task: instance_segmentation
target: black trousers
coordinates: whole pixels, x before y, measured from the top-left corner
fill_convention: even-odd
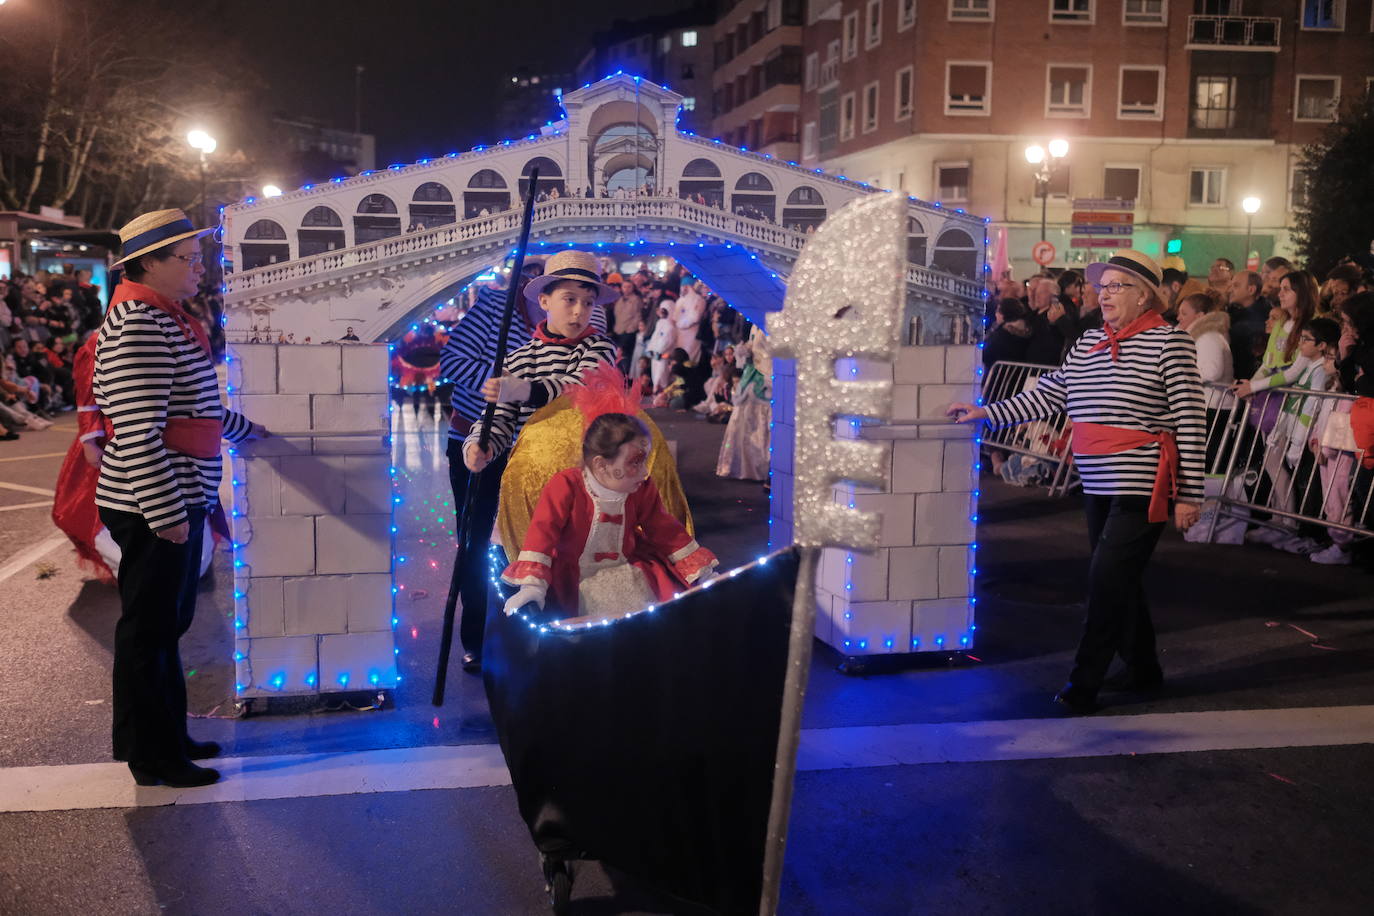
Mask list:
[[[450,478],[457,518],[456,530],[461,532],[466,525],[469,532],[467,548],[460,551],[462,564],[460,586],[461,611],[459,637],[465,650],[476,655],[481,655],[490,590],[490,573],[487,553],[497,511],[501,479],[506,466],[509,450],[496,458],[478,475],[471,475],[463,462],[461,441],[450,439],[447,451]],[[461,514],[466,502],[468,488],[475,479],[478,487],[470,519],[462,519]]]
[[[627,377],[633,368],[631,364],[636,346],[637,333],[630,333],[626,334],[614,334],[614,340],[620,352],[620,357],[618,365]]]
[[[194,617],[205,523],[204,507],[188,508],[189,535],[185,544],[175,544],[155,535],[141,515],[101,508],[98,515],[122,551],[117,580],[123,612],[116,626],[113,671],[113,757],[139,764],[186,760],[187,712],[186,685],[178,647],[180,637],[188,631]]]
[[[1114,656],[1119,654],[1130,668],[1147,675],[1159,670],[1154,628],[1145,594],[1143,576],[1166,523],[1151,523],[1148,519],[1149,497],[1087,495],[1086,510],[1091,553],[1087,616],[1068,687],[1081,696],[1093,698],[1101,687]]]

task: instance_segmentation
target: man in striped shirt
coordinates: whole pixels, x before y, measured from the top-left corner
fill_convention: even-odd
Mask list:
[[[196,230],[180,210],[167,210],[142,215],[120,230],[125,278],[114,291],[111,308],[98,334],[93,383],[95,400],[113,430],[102,459],[96,497],[100,518],[121,550],[118,583],[123,611],[115,632],[113,676],[113,756],[127,762],[139,785],[200,786],[217,781],[219,772],[190,762],[218,755],[217,743],[191,741],[186,728],[186,691],[178,645],[194,614],[204,528],[209,508],[216,505],[221,475],[221,438],[236,442],[267,435],[264,429],[222,406],[207,331],[178,301],[194,295],[204,272],[199,237],[212,230]]]
[[[486,554],[496,515],[501,480],[509,449],[527,416],[549,399],[549,376],[530,394],[541,401],[523,412],[516,403],[499,404],[492,425],[492,453],[481,474],[464,460],[464,439],[476,440],[488,400],[483,391],[493,370],[507,291],[483,289],[452,333],[440,356],[441,374],[453,383],[448,451],[449,475],[456,506],[465,506],[467,488],[475,482],[479,489],[474,495],[471,518],[465,520],[470,539],[461,557],[460,592],[463,611],[458,632],[465,651],[462,664],[465,671],[479,672],[488,594]],[[538,294],[526,295],[532,280],[544,273],[544,265],[528,261],[516,292],[516,304],[508,340],[505,373],[509,378],[519,373],[537,378],[552,368],[545,360],[516,359],[516,355],[527,349],[546,315]],[[588,322],[601,353],[610,346],[609,360],[614,362],[614,347],[604,335],[607,320],[600,304],[593,306]],[[550,259],[556,270],[565,258],[566,251]],[[591,265],[581,264],[586,269],[595,271],[595,257],[584,255]],[[545,356],[556,351],[546,349]]]
[[[1192,338],[1162,320],[1161,272],[1150,257],[1132,249],[1117,252],[1107,263],[1088,266],[1087,277],[1099,292],[1104,328],[1087,330],[1070,351],[1060,369],[1040,377],[1034,389],[984,407],[954,403],[949,409],[962,423],[984,418],[998,427],[1048,417],[1065,410],[1073,423],[1072,451],[1085,491],[1091,553],[1087,619],[1068,684],[1054,700],[1074,714],[1094,712],[1098,690],[1105,686],[1129,690],[1157,690],[1163,679],[1143,583],[1146,567],[1169,516],[1170,499],[1177,527],[1184,532],[1197,521],[1203,496],[1205,441],[1204,398]],[[1106,673],[1117,653],[1127,665],[1122,676],[1108,683]]]

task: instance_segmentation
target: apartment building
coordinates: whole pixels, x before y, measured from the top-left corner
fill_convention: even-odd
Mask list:
[[[710,135],[728,143],[789,160],[799,159],[799,116],[802,70],[802,29],[805,0],[720,0],[714,30],[713,118]]]
[[[1009,253],[1019,276],[1032,269],[1031,248],[1041,239],[1042,206],[1059,267],[1101,258],[1105,250],[1072,247],[1073,198],[1113,198],[1134,200],[1133,246],[1155,256],[1180,252],[1195,271],[1216,255],[1242,261],[1248,224],[1241,199],[1258,197],[1250,248],[1261,256],[1291,253],[1292,208],[1303,199],[1304,178],[1297,164],[1302,146],[1316,140],[1339,107],[1365,95],[1374,79],[1374,0],[811,0],[805,26],[800,161],[987,217],[1008,230]],[[1058,138],[1069,143],[1042,196],[1025,148]]]

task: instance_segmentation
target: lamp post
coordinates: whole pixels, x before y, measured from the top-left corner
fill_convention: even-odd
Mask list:
[[[1252,235],[1252,227],[1253,215],[1261,208],[1261,200],[1253,195],[1242,199],[1241,206],[1247,216],[1246,227],[1246,239],[1242,262],[1249,270],[1249,258]]]
[[[1047,215],[1048,185],[1057,172],[1060,165],[1070,151],[1068,141],[1061,138],[1057,138],[1050,141],[1047,149],[1037,144],[1033,144],[1025,148],[1025,156],[1028,163],[1037,166],[1034,176],[1037,186],[1037,193],[1042,197],[1042,207],[1040,234],[1041,241],[1047,241]]]
[[[208,216],[207,186],[206,171],[208,154],[212,153],[217,147],[217,141],[203,129],[193,129],[187,135],[187,142],[191,147],[199,152],[200,194],[200,222],[203,227],[207,224]]]

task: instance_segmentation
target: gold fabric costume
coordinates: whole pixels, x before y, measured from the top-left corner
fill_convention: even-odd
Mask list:
[[[582,443],[585,425],[581,411],[574,407],[566,396],[561,396],[532,415],[520,433],[502,478],[496,526],[499,539],[510,559],[517,554],[544,486],[557,473],[568,468],[582,466]],[[695,536],[694,525],[673,457],[661,432],[647,414],[640,410],[636,416],[649,428],[651,435],[650,476],[656,485],[667,511],[684,524],[689,534]]]

